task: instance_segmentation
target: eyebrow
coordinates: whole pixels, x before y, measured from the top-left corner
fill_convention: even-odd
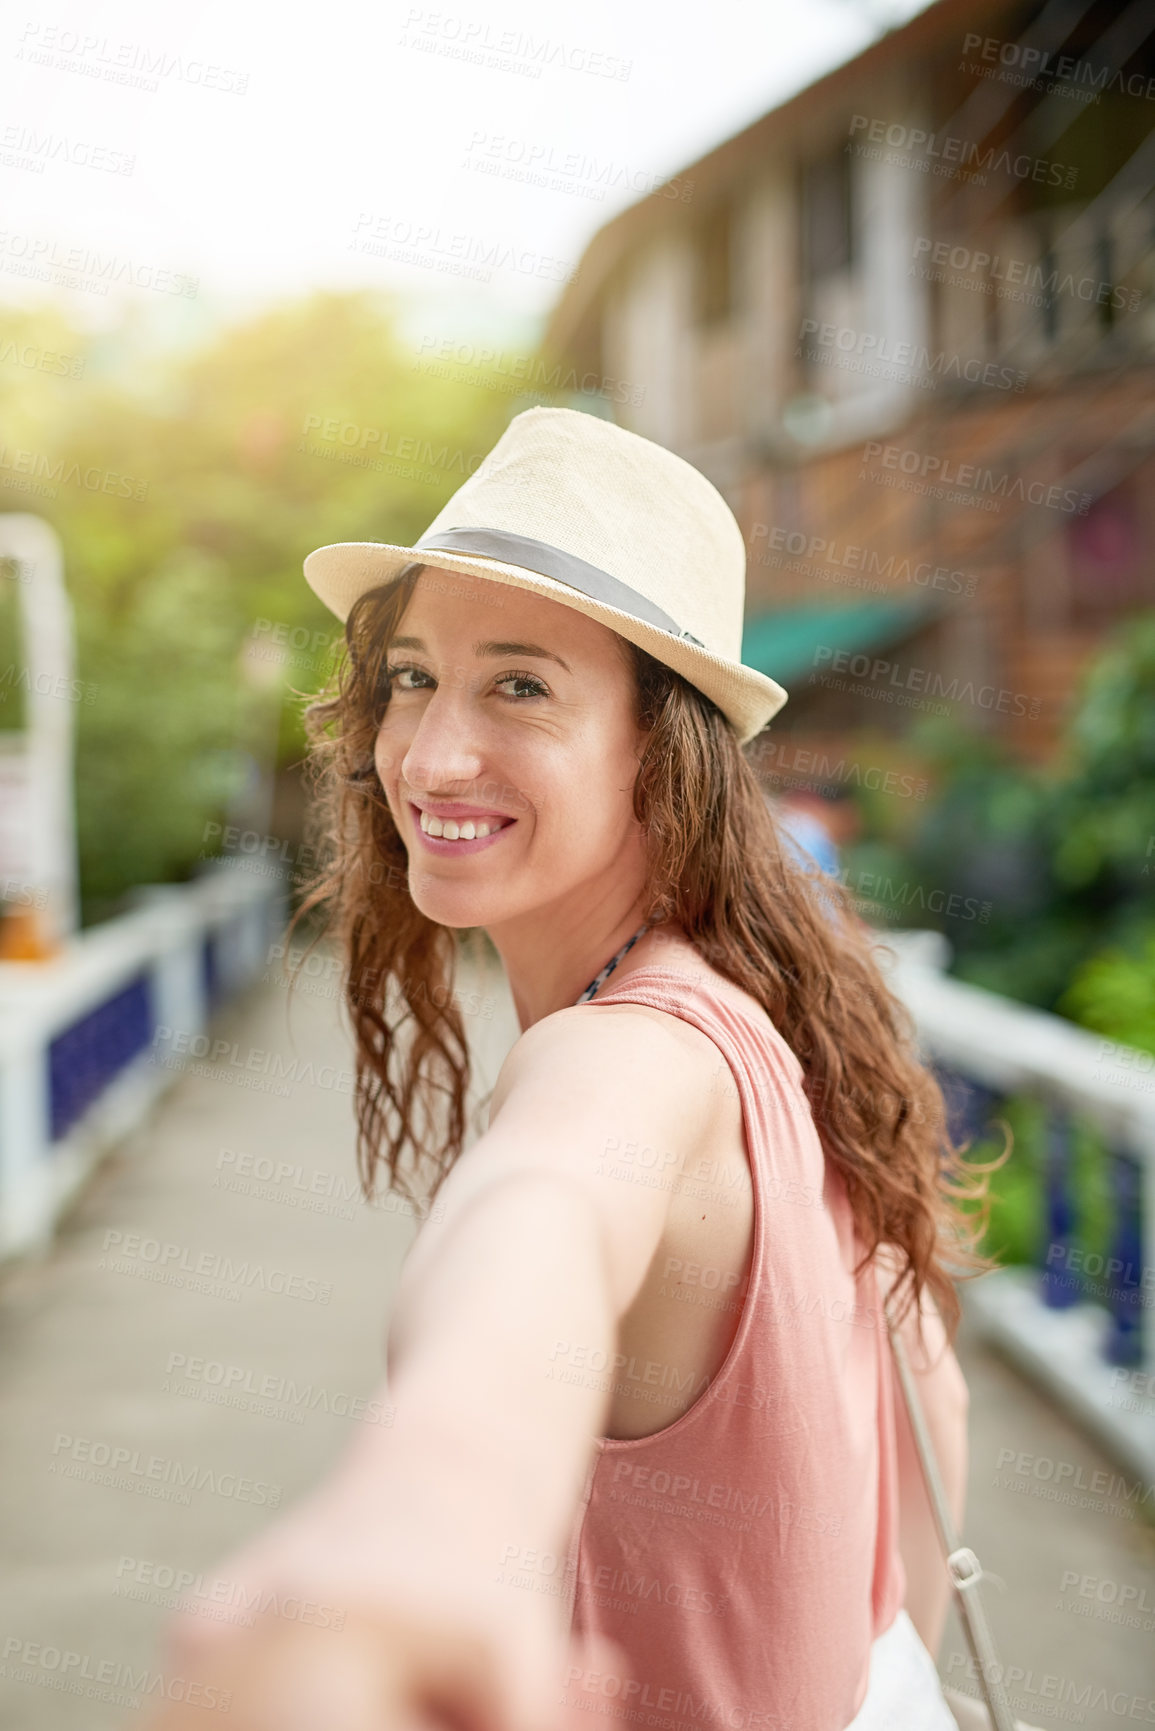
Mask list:
[[[571,673],[569,665],[559,655],[540,646],[526,643],[506,641],[478,641],[473,646],[475,655],[492,657],[515,655],[548,659],[556,662]],[[398,636],[392,639],[389,647],[415,649],[421,652],[428,652],[424,641],[418,637]]]

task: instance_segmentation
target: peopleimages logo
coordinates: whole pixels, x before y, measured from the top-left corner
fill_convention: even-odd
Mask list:
[[[1057,266],[1046,272],[1042,265],[969,248],[963,245],[921,236],[915,239],[912,256],[915,261],[929,257],[929,262],[975,278],[975,286],[989,292],[995,284],[1000,297],[1016,299],[1024,298],[1020,294],[1006,295],[1006,288],[1019,288],[1035,292],[1029,296],[1037,305],[1063,293],[1088,303],[1095,302],[1120,310],[1135,310],[1142,293],[1089,276],[1077,278],[1070,272],[1060,272]]]
[[[145,480],[92,464],[82,467],[79,462],[32,449],[16,449],[0,443],[0,469],[15,475],[26,475],[49,483],[54,492],[57,485],[76,486],[88,492],[98,492],[141,501],[147,496],[149,483]]]
[[[1130,1480],[1122,1474],[1103,1469],[1085,1469],[1081,1463],[1065,1461],[1004,1447],[999,1450],[996,1462],[996,1475],[1007,1469],[1021,1479],[1033,1481],[1055,1493],[1056,1499],[1071,1501],[1071,1492],[1079,1492],[1115,1503],[1128,1518],[1133,1518],[1133,1507],[1145,1507],[1155,1495],[1155,1485],[1141,1479]],[[997,1475],[994,1487],[1001,1488]]]
[[[102,1257],[98,1266],[117,1272],[153,1270],[167,1274],[189,1275],[241,1289],[250,1288],[308,1302],[329,1303],[333,1294],[331,1283],[256,1262],[236,1261],[226,1253],[207,1250],[195,1251],[188,1246],[109,1228],[104,1234],[103,1249],[116,1253],[111,1257]]]
[[[0,234],[0,268],[7,273],[48,280],[53,271],[62,285],[106,295],[110,285],[124,285],[191,298],[197,298],[199,279],[142,261],[99,252],[85,245],[70,245],[57,239],[15,230],[2,230]]]
[[[250,1367],[173,1351],[168,1355],[162,1392],[184,1395],[192,1388],[220,1396],[219,1403],[245,1407],[247,1396],[302,1413],[320,1410],[329,1415],[392,1427],[396,1409],[377,1398],[358,1396],[311,1383],[302,1385],[285,1376],[255,1371]]]
[[[219,1079],[242,1080],[249,1086],[252,1082],[250,1072],[285,1083],[289,1087],[305,1085],[351,1094],[354,1083],[353,1072],[346,1070],[337,1071],[331,1064],[314,1065],[311,1059],[294,1058],[288,1061],[281,1052],[255,1048],[242,1052],[238,1043],[160,1024],[156,1027],[150,1061],[174,1068],[185,1066],[189,1058],[207,1060],[206,1068],[187,1065],[195,1073],[217,1075]],[[229,1067],[242,1073],[241,1078],[226,1076]]]
[[[906,340],[894,340],[888,335],[806,318],[801,322],[796,356],[881,377],[877,369],[884,367],[907,369],[904,381],[933,390],[943,378],[1021,393],[1025,389],[1027,374],[1022,370],[943,350],[933,353],[925,346]],[[809,338],[814,344],[805,347]]]
[[[975,32],[964,35],[962,51],[965,55],[977,50],[981,61],[992,67],[997,60],[1000,69],[1014,68],[1021,76],[1021,82],[1029,87],[1057,91],[1063,83],[1075,86],[1091,84],[1095,100],[1105,90],[1151,100],[1155,95],[1155,78],[1136,72],[1125,75],[1121,67],[1113,68],[1107,64],[1097,65],[1083,58],[1059,54],[1027,43],[983,36]]]
[[[584,195],[604,199],[606,188],[615,187],[628,192],[649,194],[686,203],[692,202],[694,183],[668,179],[655,172],[575,151],[563,152],[556,144],[475,129],[467,146],[464,166],[497,172],[507,169],[538,184],[549,184],[548,176],[555,182],[594,183],[580,188]],[[580,190],[575,184],[567,190]]]
[[[1071,190],[1077,183],[1079,168],[1021,152],[1013,155],[1007,150],[992,145],[984,151],[976,142],[862,115],[853,115],[849,131],[850,138],[863,131],[872,143],[907,152],[914,156],[918,166],[939,158],[939,169],[945,169],[950,163],[972,171],[1002,171],[1022,180],[1028,179]]]
[[[0,159],[5,165],[42,173],[49,161],[129,176],[135,171],[135,157],[118,150],[82,139],[45,131],[17,122],[4,127],[0,134]]]
[[[541,355],[509,352],[499,348],[431,335],[423,335],[417,345],[418,358],[413,369],[507,394],[525,395],[533,391],[581,393],[611,397],[614,402],[639,405],[645,400],[645,387],[589,370],[579,376],[572,365],[564,371],[562,362],[548,363]]]
[[[229,1711],[233,1692],[132,1663],[67,1649],[13,1635],[5,1638],[0,1672],[7,1680],[40,1686],[141,1711],[145,1696],[155,1696],[206,1710]]]
[[[78,378],[84,375],[86,362],[84,357],[45,349],[35,343],[21,343],[8,339],[0,342],[0,363],[15,365],[60,376]]]
[[[856,654],[824,644],[816,644],[811,663],[816,667],[828,666],[839,673],[848,673],[855,679],[868,682],[883,682],[887,686],[944,699],[948,702],[970,703],[982,708],[1036,718],[1040,711],[1041,699],[990,685],[975,687],[973,681],[961,681],[957,675],[948,682],[940,671],[914,666],[905,668],[884,658],[872,658],[864,653]],[[842,689],[843,685],[821,674],[811,673],[809,683],[825,684],[834,689]]]
[[[1045,481],[1028,481],[1020,474],[996,474],[993,469],[982,469],[972,462],[952,462],[951,457],[936,457],[932,453],[898,445],[883,445],[880,440],[868,440],[862,449],[862,463],[869,464],[880,458],[881,467],[935,481],[941,486],[951,486],[995,500],[1016,499],[1021,504],[1044,505],[1053,511],[1077,512],[1083,519],[1091,507],[1092,493],[1080,493],[1072,486],[1063,486]]]
[[[876,593],[901,581],[920,587],[970,595],[974,592],[975,580],[971,575],[926,561],[917,562],[859,544],[844,543],[756,521],[751,530],[751,557],[756,563],[782,565],[783,561],[771,555],[784,553],[801,564],[789,564],[787,568],[803,570],[805,574],[814,575],[825,565],[839,571],[878,576],[882,581],[871,586]]]
[[[353,225],[353,237],[348,244],[351,250],[413,263],[489,283],[494,270],[508,269],[520,275],[567,283],[577,279],[578,265],[489,235],[479,235],[465,231],[443,231],[440,227],[413,221],[387,213],[361,211]]]
[[[116,1570],[115,1594],[161,1603],[171,1608],[251,1626],[259,1615],[269,1615],[314,1626],[341,1629],[345,1621],[345,1609],[290,1594],[285,1596],[276,1590],[218,1576],[208,1577],[191,1569],[154,1560],[122,1555]]]
[[[794,781],[806,778],[817,785],[866,787],[871,790],[919,800],[925,799],[928,785],[926,778],[872,765],[863,766],[858,762],[841,757],[835,762],[824,752],[800,747],[786,741],[772,742],[768,740],[758,750],[757,760],[760,773],[773,783],[786,779]]]
[[[207,1490],[212,1494],[269,1508],[279,1507],[282,1495],[281,1485],[252,1479],[215,1467],[196,1465],[100,1439],[57,1432],[48,1469],[59,1476],[75,1477],[154,1495],[172,1487],[178,1495],[174,1499],[188,1504],[189,1492]],[[108,1469],[100,1478],[94,1476],[94,1469]]]
[[[547,65],[622,82],[630,79],[634,61],[600,51],[514,29],[500,30],[489,20],[458,16],[440,9],[409,7],[398,45],[440,52],[452,52],[454,57],[500,70],[519,71],[536,79]]]

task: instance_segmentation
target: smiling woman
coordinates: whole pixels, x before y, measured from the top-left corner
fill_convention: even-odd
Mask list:
[[[786,699],[780,687],[739,662],[746,551],[727,504],[699,472],[651,442],[572,410],[521,414],[415,547],[348,544],[310,554],[305,575],[346,622],[347,654],[335,688],[309,711],[332,860],[305,906],[329,905],[347,962],[346,998],[356,1039],[358,1151],[363,1183],[438,1201],[407,1257],[389,1326],[389,1432],[358,1437],[331,1481],[228,1566],[251,1590],[307,1592],[348,1608],[347,1630],[324,1639],[264,1616],[250,1632],[173,1626],[181,1666],[234,1691],[233,1725],[379,1731],[448,1722],[467,1731],[573,1731],[607,1699],[731,1726],[788,1721],[800,1731],[931,1731],[952,1725],[933,1667],[949,1590],[894,1391],[880,1301],[893,1282],[957,1520],[965,1481],[966,1390],[950,1347],[957,1274],[982,1267],[957,1205],[983,1188],[948,1139],[942,1100],[840,885],[811,876],[782,843],[743,748]],[[453,986],[458,931],[486,930],[503,960],[521,1030],[496,1082],[486,1131],[465,1151],[469,1048]]]
[[[537,595],[509,591],[495,611],[492,585],[476,579],[448,603],[420,572],[404,580],[402,635],[370,626],[390,642],[380,677],[388,697],[375,733],[373,756],[378,780],[408,863],[408,893],[419,912],[442,927],[484,926],[506,961],[523,1027],[568,998],[557,997],[600,914],[618,900],[624,917],[644,869],[644,849],[631,798],[642,742],[630,695],[629,646],[607,627]],[[521,965],[540,944],[541,919],[547,918],[556,944],[557,975]],[[466,868],[465,861],[485,853],[485,864]],[[452,796],[477,790],[470,801]]]

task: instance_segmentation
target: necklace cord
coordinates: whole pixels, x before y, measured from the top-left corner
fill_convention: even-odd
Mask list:
[[[638,940],[648,931],[648,925],[644,923],[639,928],[587,987],[575,1001],[575,1005],[591,1001],[610,974]]]

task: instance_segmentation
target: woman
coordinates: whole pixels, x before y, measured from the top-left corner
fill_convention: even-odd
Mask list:
[[[359,1157],[367,1191],[380,1170],[415,1200],[439,1198],[406,1259],[389,1328],[390,1428],[364,1426],[330,1480],[226,1567],[246,1584],[340,1606],[341,1632],[265,1615],[249,1631],[180,1620],[171,1635],[179,1671],[229,1689],[236,1731],[399,1731],[441,1720],[469,1731],[551,1731],[590,1710],[654,1725],[950,1731],[933,1664],[949,1591],[894,1387],[880,1298],[893,1282],[958,1518],[965,1474],[966,1390],[946,1337],[959,1313],[951,1275],[979,1266],[957,1204],[979,1192],[945,1133],[942,1101],[837,883],[817,883],[782,846],[743,747],[782,706],[783,689],[740,663],[745,553],[737,522],[713,485],[673,453],[597,418],[558,408],[520,414],[414,548],[358,543],[320,549],[305,562],[308,581],[346,623],[348,654],[338,693],[311,710],[319,769],[332,798],[333,872],[312,898],[333,904],[348,960],[348,1004],[357,1038]],[[498,1076],[485,1132],[463,1153],[469,1073],[463,1018],[452,994],[456,932],[485,929],[503,960],[522,1032]]]

